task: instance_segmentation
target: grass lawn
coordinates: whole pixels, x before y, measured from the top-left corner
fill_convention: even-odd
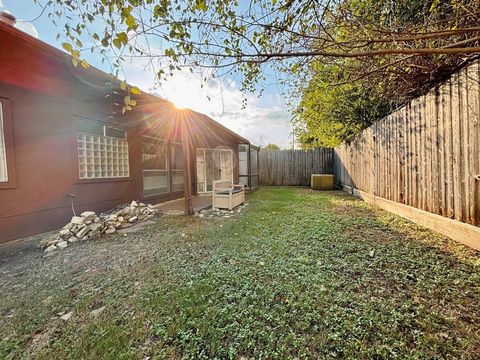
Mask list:
[[[254,359],[317,358],[368,359],[417,358],[478,359],[480,352],[480,261],[477,253],[409,222],[374,208],[340,192],[315,192],[301,188],[266,187],[249,196],[249,206],[231,218],[163,217],[136,232],[73,245],[63,250],[46,255],[38,249],[11,254],[0,263],[0,358],[78,359],[213,358]]]

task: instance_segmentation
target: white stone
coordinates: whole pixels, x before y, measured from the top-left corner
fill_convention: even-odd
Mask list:
[[[107,235],[112,234],[116,232],[116,229],[112,227],[110,227],[105,231],[105,235],[106,233]]]
[[[64,226],[63,225],[63,229],[67,229],[68,230],[70,229],[75,225],[70,222],[68,223]]]
[[[99,230],[103,225],[104,224],[99,223],[95,223],[91,225],[90,228],[92,232]]]
[[[53,245],[55,245],[61,241],[61,239],[53,239],[49,241],[46,244],[47,247],[49,247]]]
[[[138,207],[138,205],[136,201],[134,200],[133,200],[130,205],[132,207]]]
[[[70,243],[73,243],[78,241],[78,240],[75,236],[71,236],[67,241]]]
[[[136,221],[137,221],[138,217],[137,216],[133,216],[129,218],[128,221],[128,222],[132,223]]]
[[[99,308],[91,311],[91,316],[96,317],[102,313],[105,309],[105,306],[103,306]]]
[[[85,218],[77,216],[73,216],[70,222],[73,224],[79,225],[84,224],[85,220],[86,222]]]
[[[62,229],[61,231],[60,229],[59,235],[63,237],[64,236],[70,235],[71,233],[69,229]]]
[[[76,235],[78,238],[81,238],[85,236],[90,230],[91,229],[90,226],[86,226],[82,228]]]
[[[68,313],[67,313],[61,316],[60,318],[65,321],[67,321],[72,317],[73,313],[73,311]]]
[[[85,211],[81,213],[81,217],[86,218],[94,218],[96,215],[96,213],[92,211]]]
[[[66,248],[68,245],[69,244],[65,241],[60,241],[60,242],[56,244],[56,247],[60,249]]]
[[[52,245],[48,247],[45,249],[45,252],[49,252],[53,251],[57,249],[56,245]]]

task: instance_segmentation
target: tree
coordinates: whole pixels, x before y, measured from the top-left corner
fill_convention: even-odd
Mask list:
[[[280,147],[277,145],[273,143],[271,143],[267,144],[264,148],[266,150],[276,151],[280,150]]]
[[[341,74],[342,68],[335,65],[318,62],[312,65],[312,78],[307,82],[298,95],[300,100],[293,112],[297,138],[304,148],[327,147],[334,147],[345,141],[352,139],[358,132],[369,126],[375,121],[389,113],[393,105],[388,99],[383,98],[379,95],[381,91],[379,83],[369,87],[363,82],[350,83],[334,86],[329,85],[330,79],[337,79]]]
[[[461,57],[429,54],[421,57],[404,56],[398,57],[389,56],[364,58],[316,59],[308,64],[309,69],[304,76],[298,79],[291,94],[296,132],[297,137],[303,147],[327,146],[332,147],[344,141],[349,141],[360,131],[388,114],[392,109],[425,92],[448,76],[460,66],[475,57]],[[421,1],[397,1],[393,7],[389,2],[343,1],[342,8],[350,14],[361,3],[361,19],[371,19],[377,28],[390,29],[412,29],[409,36],[415,36],[418,42],[424,41],[428,44],[434,44],[444,40],[431,38],[417,34],[421,29],[434,26],[435,22],[442,23],[451,22],[451,27],[455,29],[460,12],[453,22],[447,18],[453,9],[454,3],[436,1],[428,3]],[[354,29],[352,34],[347,32],[343,35],[347,40],[356,35]],[[471,6],[473,2],[464,1],[461,6]],[[407,43],[408,36],[396,38]],[[478,36],[471,41],[478,44]],[[455,45],[444,45],[447,49]],[[329,18],[327,22],[337,20]]]
[[[233,0],[128,0],[78,0],[74,1],[48,0],[45,6],[53,21],[64,29],[65,47],[77,61],[84,51],[99,51],[111,65],[114,72],[121,73],[121,64],[132,58],[145,58],[161,80],[177,69],[209,69],[208,76],[234,75],[240,73],[243,90],[254,91],[257,84],[264,76],[264,66],[274,66],[285,75],[302,76],[314,60],[331,59],[341,64],[344,58],[358,59],[357,65],[344,69],[350,82],[375,74],[382,74],[387,78],[393,77],[392,83],[405,83],[410,90],[409,82],[415,83],[418,74],[428,77],[434,69],[445,71],[480,52],[479,0],[402,0],[385,2],[374,0],[252,0],[248,2]],[[447,69],[438,69],[438,63],[447,64]]]
[[[388,109],[420,94],[447,77],[459,67],[480,56],[480,0],[405,0],[389,1],[367,0],[252,0],[248,2],[235,0],[97,0],[47,0],[44,10],[63,31],[59,36],[64,38],[64,49],[71,53],[74,63],[89,66],[82,58],[85,51],[99,52],[117,77],[122,74],[122,63],[138,58],[145,59],[147,66],[154,70],[158,81],[163,81],[177,70],[200,71],[207,81],[209,77],[239,78],[242,91],[262,91],[261,83],[270,67],[276,70],[289,96],[302,146],[331,145],[352,137],[358,131],[385,114]],[[129,96],[125,101],[124,111],[133,108]]]

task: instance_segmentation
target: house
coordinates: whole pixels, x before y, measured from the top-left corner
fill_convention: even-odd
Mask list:
[[[137,103],[133,110],[122,114],[123,99],[126,94],[117,79],[93,67],[85,68],[73,66],[71,56],[17,29],[10,23],[0,21],[0,162],[0,243],[61,227],[71,218],[73,208],[77,213],[86,210],[101,212],[135,199],[150,203],[158,203],[180,198],[189,199],[193,196],[211,191],[213,180],[230,179],[235,183],[241,182],[250,187],[256,187],[258,182],[257,163],[257,149],[246,139],[226,128],[207,116],[191,110],[178,110],[169,102],[149,94],[133,95]],[[186,212],[191,212],[187,202]]]

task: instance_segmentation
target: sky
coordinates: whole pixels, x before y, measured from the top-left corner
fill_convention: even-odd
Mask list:
[[[230,129],[249,139],[252,143],[263,146],[269,143],[274,143],[283,148],[291,147],[291,131],[290,116],[281,93],[281,90],[273,73],[268,74],[265,90],[260,98],[255,94],[244,94],[240,91],[238,82],[234,79],[211,79],[202,88],[202,78],[200,74],[184,71],[177,73],[160,87],[155,85],[153,72],[149,70],[141,60],[128,61],[123,65],[127,81],[145,91],[156,94],[171,101],[177,106],[183,108],[189,108],[206,114]],[[56,34],[62,30],[55,27],[45,13],[41,15],[41,6],[32,0],[0,0],[0,9],[10,11],[17,19],[17,27],[60,49],[62,40],[56,40]],[[110,70],[101,61],[100,54],[87,52],[83,55],[90,64],[107,72]],[[247,107],[242,109],[242,96],[247,97]],[[38,0],[41,5],[47,0]]]

